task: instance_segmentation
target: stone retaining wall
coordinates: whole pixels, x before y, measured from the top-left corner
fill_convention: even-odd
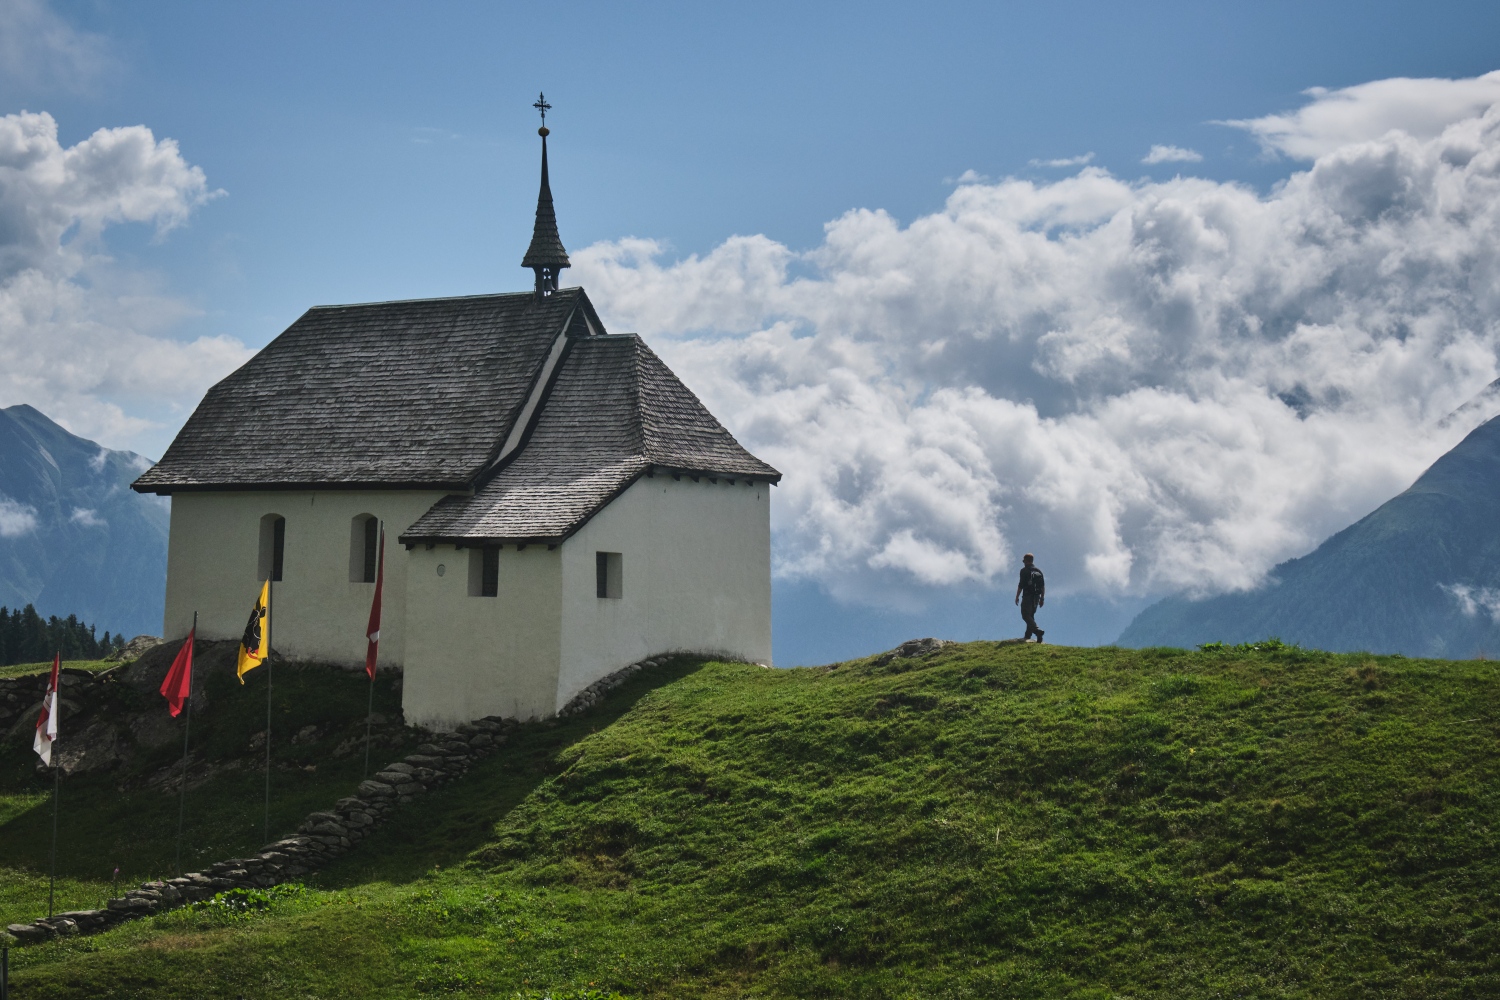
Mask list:
[[[654,667],[670,657],[664,656],[657,659],[649,659],[628,665],[592,683],[577,694],[557,713],[559,717],[566,717],[584,712],[600,703],[607,694],[620,686],[644,668]]]

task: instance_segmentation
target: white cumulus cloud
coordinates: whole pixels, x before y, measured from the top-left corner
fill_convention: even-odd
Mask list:
[[[1200,162],[1204,159],[1201,154],[1194,150],[1187,148],[1170,145],[1154,144],[1141,162],[1148,165],[1173,162]]]
[[[190,311],[183,303],[154,292],[138,277],[113,268],[100,239],[107,226],[123,223],[148,224],[162,234],[185,222],[193,210],[214,196],[201,169],[187,163],[172,139],[158,140],[143,126],[102,129],[70,148],[59,144],[56,121],[47,113],[19,113],[0,117],[0,405],[28,402],[77,433],[125,445],[150,424],[129,412],[131,400],[194,402],[209,385],[249,356],[242,343],[228,337],[203,337],[184,343],[164,334]]]
[[[1250,131],[1267,151],[1309,161],[1349,145],[1383,139],[1393,131],[1422,141],[1438,137],[1451,124],[1481,115],[1500,100],[1500,70],[1476,78],[1456,79],[1424,78],[1391,78],[1339,89],[1311,88],[1305,93],[1313,99],[1299,110],[1256,118],[1223,122]]]
[[[959,185],[941,210],[903,225],[881,210],[855,210],[827,224],[822,245],[800,253],[763,236],[733,237],[708,253],[670,262],[649,239],[594,244],[574,256],[575,271],[615,329],[639,329],[747,445],[787,474],[773,509],[778,574],[819,580],[843,598],[916,605],[949,587],[991,584],[1010,572],[1020,551],[1035,551],[1057,589],[1112,595],[1240,589],[1387,499],[1494,409],[1493,403],[1445,420],[1500,373],[1500,108],[1460,117],[1430,135],[1391,130],[1328,150],[1266,195],[1239,184],[1192,178],[1129,183],[1093,166],[1051,184],[1014,179]]]

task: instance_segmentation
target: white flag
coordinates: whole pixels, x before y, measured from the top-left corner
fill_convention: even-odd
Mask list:
[[[51,767],[52,744],[57,739],[59,707],[57,703],[60,663],[60,652],[55,656],[48,685],[36,726],[34,748],[45,766]]]

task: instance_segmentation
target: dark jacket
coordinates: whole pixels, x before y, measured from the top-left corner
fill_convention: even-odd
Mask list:
[[[1023,567],[1020,572],[1019,586],[1023,601],[1038,601],[1044,599],[1045,593],[1045,583],[1042,571],[1034,565]]]

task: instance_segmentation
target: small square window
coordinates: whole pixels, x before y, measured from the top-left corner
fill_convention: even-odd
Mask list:
[[[596,552],[596,594],[598,598],[619,599],[622,595],[622,557],[621,553]]]

